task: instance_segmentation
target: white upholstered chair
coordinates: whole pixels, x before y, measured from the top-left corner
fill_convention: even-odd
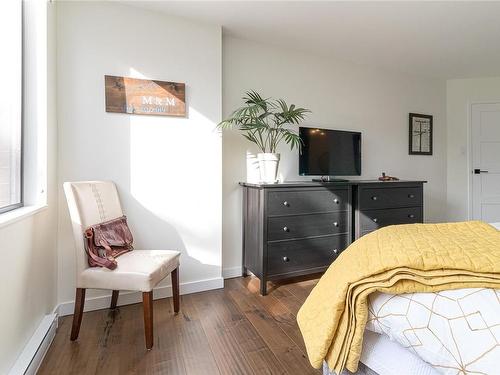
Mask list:
[[[179,275],[178,271],[180,252],[171,250],[135,250],[126,253],[116,259],[118,264],[115,270],[98,267],[89,267],[85,250],[83,234],[85,229],[91,225],[123,216],[123,214],[116,187],[113,182],[99,181],[85,181],[81,182],[64,182],[64,189],[69,209],[75,242],[77,262],[75,307],[71,335],[71,341],[76,340],[79,333],[84,307],[86,289],[105,289],[112,290],[111,308],[115,308],[120,290],[141,291],[143,299],[146,348],[151,349],[153,345],[153,288],[167,276],[171,273],[174,307],[175,312],[179,312]]]

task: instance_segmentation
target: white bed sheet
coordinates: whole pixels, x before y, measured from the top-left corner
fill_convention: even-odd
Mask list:
[[[428,364],[396,342],[392,341],[386,336],[365,330],[363,345],[363,349],[360,360],[361,362],[379,375],[401,375],[405,374],[418,375],[438,375],[439,373]],[[333,375],[333,372],[329,372],[324,365],[324,375]],[[346,371],[341,375],[346,375],[351,374]]]
[[[490,223],[490,225],[491,225],[497,229],[500,230],[500,222],[495,222],[497,223]]]
[[[417,356],[394,341],[392,341],[386,336],[372,332],[366,331],[364,336],[363,349],[360,359],[362,363],[381,375],[400,375],[404,374],[421,375],[437,375],[438,373],[435,369]]]

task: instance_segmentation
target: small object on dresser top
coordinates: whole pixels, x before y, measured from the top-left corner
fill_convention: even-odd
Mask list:
[[[386,172],[382,172],[382,176],[378,178],[378,180],[383,181],[399,181],[399,178],[390,176],[388,176],[384,173]]]

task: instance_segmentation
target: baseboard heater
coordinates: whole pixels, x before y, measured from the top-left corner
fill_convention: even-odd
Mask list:
[[[34,375],[38,370],[46,353],[48,350],[55,336],[58,323],[56,312],[45,316],[42,320],[38,327],[11,369],[8,375]]]

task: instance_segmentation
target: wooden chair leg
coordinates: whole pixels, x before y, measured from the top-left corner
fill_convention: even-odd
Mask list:
[[[74,342],[78,337],[82,319],[84,307],[85,299],[85,293],[86,289],[82,288],[77,288],[76,293],[74,311],[72,327],[70,339]]]
[[[112,292],[111,303],[110,307],[111,309],[115,309],[116,308],[119,294],[119,290],[113,290]]]
[[[148,292],[143,292],[143,299],[144,319],[145,335],[146,347],[149,351],[153,346],[153,291]]]
[[[179,294],[179,271],[178,273],[179,268],[177,267],[176,269],[172,271],[171,275],[172,285],[173,300],[174,308],[174,312],[177,313],[179,312],[180,299]]]

